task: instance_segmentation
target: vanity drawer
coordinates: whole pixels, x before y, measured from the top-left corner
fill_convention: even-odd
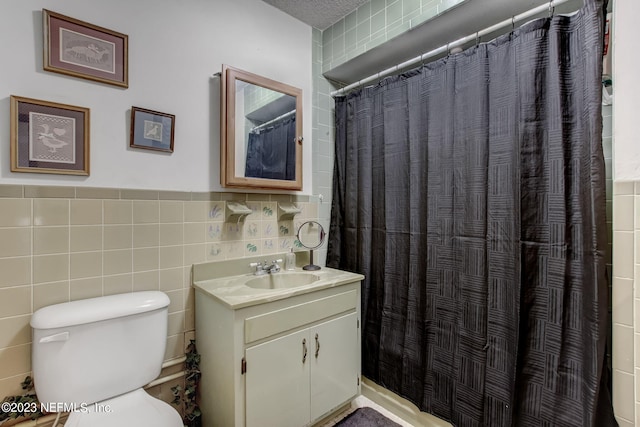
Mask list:
[[[343,313],[351,310],[355,310],[358,303],[356,289],[342,293],[273,311],[268,313],[246,318],[244,322],[244,342],[247,344],[262,339]]]

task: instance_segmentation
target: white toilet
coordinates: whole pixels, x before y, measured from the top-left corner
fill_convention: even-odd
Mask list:
[[[183,427],[179,413],[172,406],[147,394],[142,388],[160,374],[166,343],[169,297],[158,290],[114,295],[70,302],[41,308],[34,313],[31,320],[33,331],[32,364],[36,393],[41,403],[49,404],[61,411],[71,411],[65,427],[146,427]]]

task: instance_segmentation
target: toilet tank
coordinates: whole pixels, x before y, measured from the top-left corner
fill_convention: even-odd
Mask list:
[[[146,291],[100,297],[53,305],[39,309],[32,315],[31,324],[33,329],[32,366],[36,393],[41,402],[63,402],[88,405],[137,389],[149,383],[159,375],[165,352],[167,332],[167,322],[169,299],[166,294],[158,291]]]

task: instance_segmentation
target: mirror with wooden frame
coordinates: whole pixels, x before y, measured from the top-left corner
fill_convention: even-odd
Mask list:
[[[298,88],[225,65],[223,65],[221,80],[221,185],[225,187],[255,189],[302,190],[302,91]]]

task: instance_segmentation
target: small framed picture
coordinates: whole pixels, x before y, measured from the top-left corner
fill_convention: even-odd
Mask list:
[[[130,147],[160,151],[173,153],[174,147],[175,115],[168,114],[136,107],[131,107],[131,122]]]
[[[126,35],[43,9],[43,22],[44,52],[43,65],[45,70],[128,88],[128,36]]]
[[[86,108],[15,96],[10,97],[10,146],[11,172],[22,172],[79,175],[89,175],[89,161],[90,109]]]

